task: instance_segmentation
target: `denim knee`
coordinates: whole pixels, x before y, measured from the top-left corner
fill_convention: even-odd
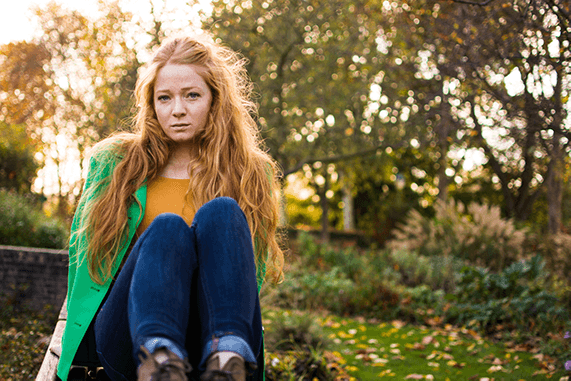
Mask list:
[[[204,204],[197,212],[195,216],[195,220],[201,221],[201,224],[211,222],[218,226],[221,223],[228,222],[228,217],[233,216],[238,216],[242,218],[246,221],[244,213],[238,204],[233,198],[227,197],[218,197]]]
[[[136,248],[146,255],[150,254],[154,255],[162,253],[163,255],[167,254],[171,254],[176,251],[183,252],[188,246],[192,240],[190,227],[181,216],[171,213],[162,213],[157,216],[147,228],[143,234],[139,239],[134,249]],[[159,247],[171,249],[169,250],[155,250]]]
[[[178,229],[184,227],[188,227],[188,225],[185,221],[180,215],[172,213],[161,213],[155,217],[147,229],[151,228],[151,227],[155,228]]]

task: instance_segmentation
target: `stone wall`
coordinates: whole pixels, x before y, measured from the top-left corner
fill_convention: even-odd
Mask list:
[[[26,305],[32,308],[39,309],[43,308],[45,304],[50,304],[59,309],[65,298],[67,289],[68,257],[66,250],[57,250],[7,246],[0,246],[0,295],[8,297],[0,299],[9,303]]]

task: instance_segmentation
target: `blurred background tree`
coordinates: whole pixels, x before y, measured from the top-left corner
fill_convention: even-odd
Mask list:
[[[570,4],[556,0],[523,1],[519,0],[464,1],[402,0],[389,2],[336,0],[332,2],[289,0],[212,1],[212,12],[202,13],[202,28],[243,55],[256,90],[261,133],[270,153],[283,168],[284,184],[297,182],[310,193],[299,205],[314,204],[306,219],[296,210],[294,219],[321,227],[325,241],[331,228],[361,230],[384,242],[411,207],[432,216],[435,199],[454,199],[500,205],[504,215],[556,235],[569,222],[567,201],[569,165],[570,20]],[[164,5],[151,1],[140,4],[151,11],[146,21],[125,11],[120,1],[100,1],[97,15],[84,15],[54,3],[34,10],[43,35],[29,42],[14,42],[0,47],[0,120],[6,128],[19,125],[26,131],[29,153],[41,168],[55,168],[54,184],[36,180],[34,191],[47,194],[50,187],[57,214],[69,217],[81,188],[82,164],[90,146],[116,129],[128,129],[132,106],[132,93],[138,69],[164,37],[184,27],[175,27]],[[190,2],[175,18],[185,15],[188,27],[197,2]],[[315,211],[321,213],[318,226]]]
[[[31,191],[32,183],[36,176],[39,165],[34,157],[34,147],[24,125],[9,125],[0,121],[0,188],[11,190],[22,193]]]
[[[521,221],[526,221],[540,192],[546,192],[549,212],[549,233],[556,234],[561,229],[561,193],[563,188],[564,158],[568,156],[570,127],[568,117],[569,81],[571,73],[569,43],[571,25],[562,4],[557,8],[552,2],[493,1],[484,6],[468,6],[452,2],[444,3],[429,1],[412,3],[402,20],[412,20],[422,28],[423,34],[414,34],[415,45],[429,47],[429,61],[435,69],[435,79],[444,81],[443,93],[429,98],[452,109],[447,112],[441,106],[441,119],[450,114],[462,129],[449,138],[451,142],[461,136],[462,143],[485,152],[488,170],[493,171],[492,181],[497,182],[502,194],[504,213]]]

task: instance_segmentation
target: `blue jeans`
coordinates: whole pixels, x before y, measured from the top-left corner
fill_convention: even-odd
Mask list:
[[[231,198],[221,197],[208,202],[198,210],[190,228],[179,215],[166,213],[158,216],[136,242],[95,320],[95,331],[97,354],[108,375],[114,380],[136,380],[136,370],[139,363],[138,354],[141,344],[151,350],[164,346],[180,356],[188,358],[193,368],[191,377],[196,377],[205,370],[205,363],[209,355],[215,351],[228,350],[238,353],[250,364],[255,364],[262,342],[262,327],[254,257],[250,232],[246,218],[237,203]]]

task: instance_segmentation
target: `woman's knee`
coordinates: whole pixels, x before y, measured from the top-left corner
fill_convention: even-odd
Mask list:
[[[142,242],[147,245],[160,244],[171,246],[178,241],[182,245],[187,245],[190,238],[191,240],[190,227],[181,216],[171,213],[162,213],[155,217],[151,224],[147,228],[141,238]]]
[[[172,213],[163,213],[158,215],[157,215],[147,229],[153,228],[154,229],[180,229],[189,226],[182,217],[176,214]]]
[[[218,197],[204,204],[197,212],[195,216],[195,221],[200,221],[201,224],[205,224],[212,223],[218,225],[227,223],[231,221],[237,221],[235,220],[246,222],[245,216],[242,210],[238,204],[233,198],[227,197]]]

